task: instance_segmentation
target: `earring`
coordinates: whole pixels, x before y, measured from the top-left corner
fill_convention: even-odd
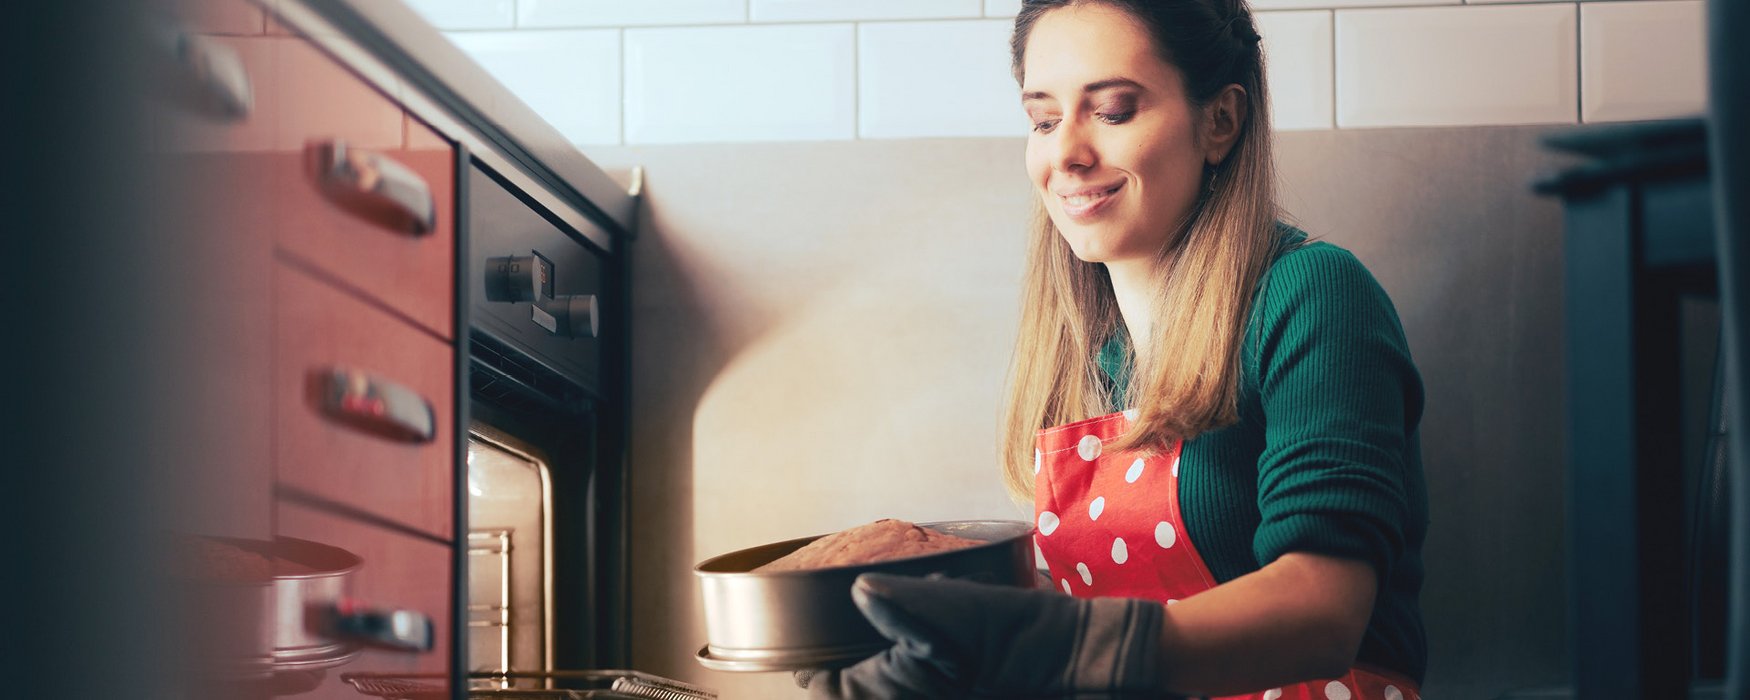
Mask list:
[[[1215,188],[1215,180],[1217,169],[1217,165],[1206,162],[1203,169],[1204,179],[1206,184],[1205,189],[1206,195],[1213,195]]]

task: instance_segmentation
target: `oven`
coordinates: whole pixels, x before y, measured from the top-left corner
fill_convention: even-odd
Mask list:
[[[530,672],[625,666],[627,653],[626,584],[628,553],[624,473],[624,372],[605,369],[624,366],[623,285],[607,252],[571,223],[584,219],[559,216],[483,162],[472,161],[463,175],[465,202],[469,350],[467,367],[468,631],[471,673]]]

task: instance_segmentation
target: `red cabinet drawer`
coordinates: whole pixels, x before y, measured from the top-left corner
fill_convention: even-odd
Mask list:
[[[319,501],[379,517],[447,539],[453,535],[451,504],[454,468],[454,347],[388,313],[321,282],[300,269],[284,264],[275,267],[275,471],[280,486]],[[353,418],[348,412],[360,407],[337,407],[330,402],[328,373],[336,367],[368,375],[426,402],[431,416],[429,441],[382,429],[386,421]]]
[[[149,114],[156,150],[166,153],[251,153],[272,164],[269,199],[255,204],[265,210],[278,249],[326,272],[348,287],[443,337],[453,337],[455,152],[448,142],[406,113],[399,105],[302,38],[288,36],[206,36],[193,39],[207,58],[185,69],[192,75],[202,75],[199,65],[224,65],[225,69],[209,68],[233,80],[166,80]],[[247,95],[247,112],[214,111],[220,93]],[[334,152],[352,156],[337,160],[352,167],[328,167],[323,157]]]
[[[347,285],[444,337],[454,337],[453,316],[455,241],[454,206],[454,151],[421,123],[407,118],[398,106],[308,44],[298,40],[281,40],[279,89],[283,92],[278,117],[284,141],[298,143],[299,157],[280,172],[277,247],[332,274]],[[357,170],[330,165],[338,153],[348,155]],[[424,221],[416,232],[408,224],[416,218]]]
[[[432,624],[432,648],[425,652],[361,644],[357,656],[340,665],[325,669],[316,690],[295,697],[356,700],[365,696],[344,678],[349,674],[423,674],[422,683],[441,687],[446,685],[441,675],[449,670],[450,642],[455,627],[452,613],[452,549],[446,544],[377,527],[282,499],[275,508],[277,535],[308,540],[347,550],[363,561],[351,576],[349,596],[360,605],[377,611],[405,611],[426,617]]]

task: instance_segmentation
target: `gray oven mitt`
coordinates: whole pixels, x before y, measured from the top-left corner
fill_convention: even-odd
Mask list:
[[[851,591],[854,601],[873,626],[895,644],[883,652],[846,669],[795,676],[812,698],[855,700],[878,698],[960,698],[979,696],[1046,698],[1159,698],[1166,695],[1160,686],[1160,643],[1163,607],[1154,601],[1115,598],[1079,599],[1051,592],[946,579],[928,579],[880,574],[859,575]]]

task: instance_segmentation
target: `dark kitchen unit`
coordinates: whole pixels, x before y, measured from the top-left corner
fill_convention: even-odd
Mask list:
[[[180,235],[191,275],[186,344],[200,373],[183,407],[196,445],[176,482],[189,506],[167,516],[168,590],[180,619],[174,676],[185,696],[217,698],[714,697],[705,690],[625,669],[628,656],[629,533],[627,511],[628,243],[634,233],[640,173],[622,188],[408,8],[391,0],[162,0],[140,22],[153,50],[148,116],[155,228]]]

